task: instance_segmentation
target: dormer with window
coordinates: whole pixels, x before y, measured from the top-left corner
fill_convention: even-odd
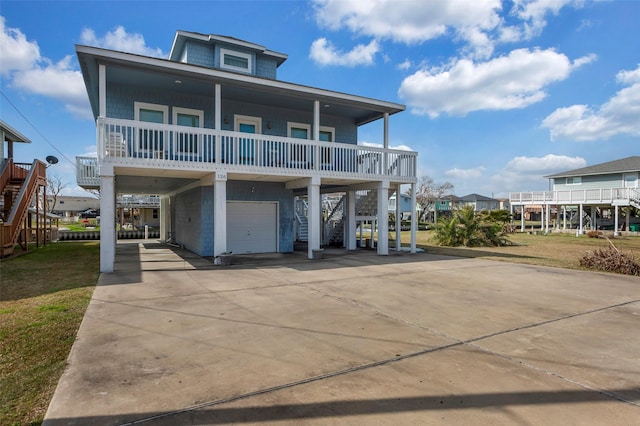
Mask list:
[[[207,35],[182,31],[177,31],[169,58],[173,61],[234,72],[276,80],[277,68],[287,59],[287,55],[269,50],[263,46],[230,37],[215,35]]]

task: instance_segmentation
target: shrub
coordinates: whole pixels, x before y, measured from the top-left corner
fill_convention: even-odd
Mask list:
[[[438,244],[444,246],[465,246],[469,247],[498,246],[511,244],[504,232],[504,218],[502,214],[497,215],[492,212],[482,212],[476,213],[472,206],[467,206],[461,209],[456,210],[451,218],[441,218],[436,225],[435,230],[435,239]]]
[[[591,230],[586,232],[586,236],[590,238],[599,238],[601,234],[601,232],[596,230]]]

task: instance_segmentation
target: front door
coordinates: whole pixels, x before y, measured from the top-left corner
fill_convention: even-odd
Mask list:
[[[238,148],[239,164],[248,165],[253,165],[255,158],[255,149],[256,139],[249,137],[247,138],[239,138],[238,143]],[[261,133],[261,118],[248,116],[243,116],[235,115],[235,131],[244,133],[257,134]]]

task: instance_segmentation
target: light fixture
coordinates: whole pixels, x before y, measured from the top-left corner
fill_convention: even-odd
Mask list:
[[[224,120],[224,124],[229,124],[229,120],[227,115],[225,115],[223,122]]]
[[[270,120],[269,120],[266,125],[266,128],[270,130],[272,129],[272,126]]]

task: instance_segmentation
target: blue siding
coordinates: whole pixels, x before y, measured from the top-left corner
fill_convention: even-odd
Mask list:
[[[171,91],[150,90],[131,85],[110,84],[107,99],[107,117],[134,120],[134,102],[144,102],[170,106],[168,121],[171,125],[172,117],[172,107],[180,107],[204,110],[204,128],[214,128],[215,115],[214,110],[214,100],[212,95],[202,95],[188,94]],[[313,113],[295,109],[279,108],[264,105],[245,102],[223,100],[222,105],[223,109],[222,116],[228,118],[229,123],[221,125],[224,130],[234,130],[234,115],[242,115],[262,117],[263,121],[262,134],[281,136],[287,136],[287,122],[294,122],[312,124],[313,120]],[[357,127],[353,121],[347,118],[325,114],[321,114],[321,125],[335,128],[335,142],[351,144],[357,144],[358,136]],[[271,130],[266,128],[268,122],[272,124]]]
[[[201,228],[202,218],[202,188],[196,188],[176,195],[175,200],[175,207],[173,221],[174,226],[173,231],[176,243],[184,245],[185,248],[199,255],[204,256],[208,255],[203,252],[203,245]]]
[[[195,65],[203,66],[212,68],[214,65],[214,51],[211,45],[195,41],[187,41],[185,44],[184,58],[186,59],[184,62]]]
[[[277,64],[275,59],[265,57],[261,55],[257,55],[256,62],[256,75],[260,77],[272,79],[276,79],[277,68]]]

